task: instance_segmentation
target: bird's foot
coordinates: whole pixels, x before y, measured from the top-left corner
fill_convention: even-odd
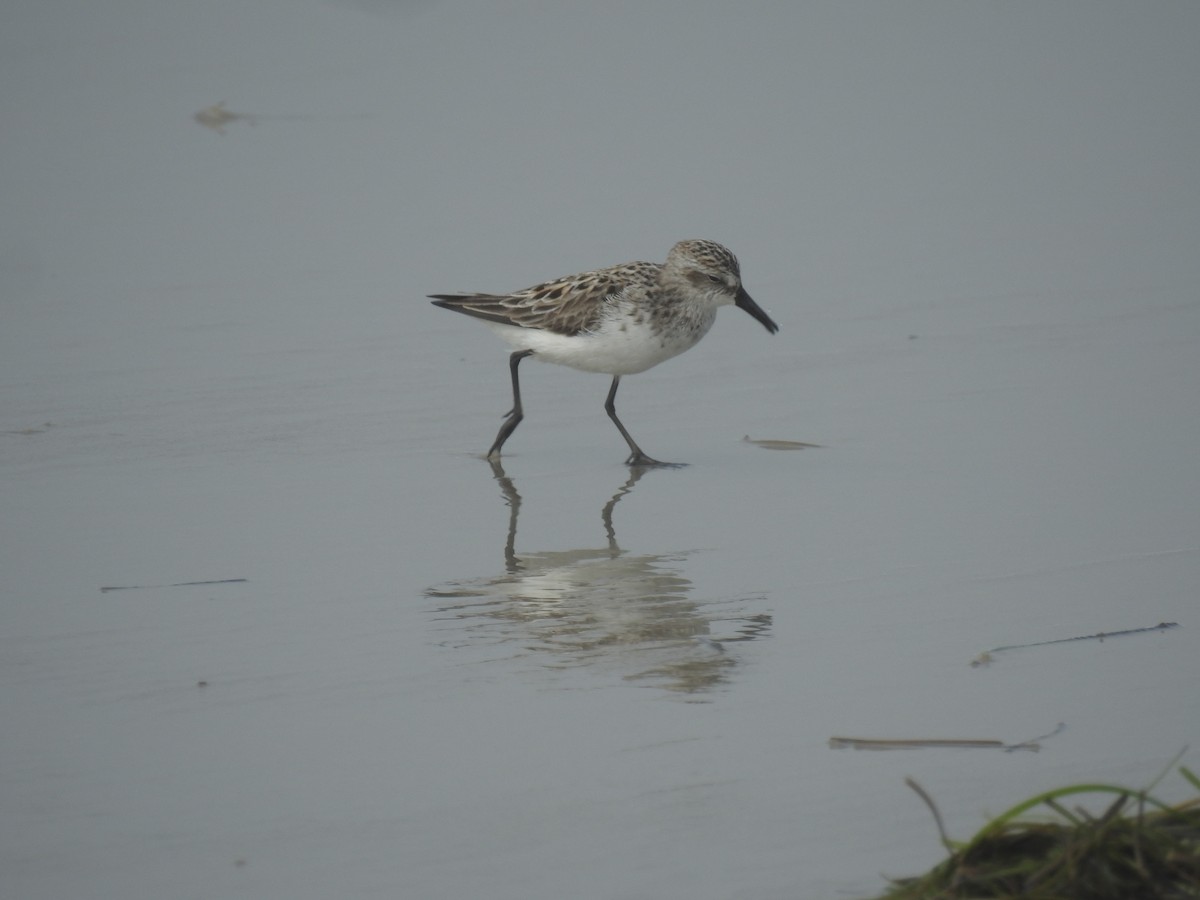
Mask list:
[[[686,463],[665,462],[654,459],[640,451],[631,454],[624,463],[634,468],[647,468],[651,467],[664,468],[681,468],[687,465]]]

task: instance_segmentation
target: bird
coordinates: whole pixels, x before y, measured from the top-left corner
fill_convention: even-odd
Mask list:
[[[636,261],[558,278],[507,294],[429,294],[434,305],[481,319],[514,348],[509,359],[513,404],[485,457],[498,460],[502,448],[524,417],[518,373],[519,362],[528,357],[585,371],[613,376],[604,408],[631,450],[625,464],[637,467],[677,466],[651,458],[638,445],[615,413],[615,399],[622,376],[641,373],[695,346],[712,327],[719,306],[733,305],[745,311],[774,335],[780,328],[743,287],[738,260],[729,249],[712,240],[688,239],[674,244],[663,263]]]

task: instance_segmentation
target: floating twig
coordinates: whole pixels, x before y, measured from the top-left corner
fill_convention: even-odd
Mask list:
[[[1067,638],[996,647],[983,652],[969,663],[973,667],[980,667],[989,665],[994,659],[994,654],[1004,651],[1090,640],[1096,640],[1102,642],[1107,638],[1120,637],[1153,632],[1160,632],[1179,627],[1178,623],[1172,622],[1162,622],[1157,625],[1109,632],[1100,632],[1093,634]]]
[[[887,739],[840,737],[835,736],[829,739],[829,746],[834,749],[879,750],[890,750],[924,748],[993,749],[1002,749],[1006,746],[1002,741],[989,739]]]
[[[787,440],[767,439],[753,439],[748,435],[744,435],[743,442],[752,444],[764,449],[775,450],[799,450],[816,448],[820,448],[821,445],[810,443]]]
[[[146,585],[112,586],[105,586],[100,588],[101,592],[147,589],[156,589],[189,586],[201,586],[225,584],[245,583],[249,580],[245,578],[185,582],[181,583]]]
[[[1053,731],[1044,735],[1014,744],[1007,744],[997,739],[889,739],[844,737],[836,736],[829,739],[831,749],[890,750],[941,748],[962,749],[999,749],[1009,752],[1016,750],[1028,750],[1036,752],[1040,749],[1040,741],[1055,736],[1065,729],[1065,723],[1060,723]]]

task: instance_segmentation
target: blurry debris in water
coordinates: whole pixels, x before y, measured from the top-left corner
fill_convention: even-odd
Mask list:
[[[172,587],[201,586],[240,583],[247,583],[249,579],[241,578],[226,579],[166,584],[115,586],[100,587],[100,591],[105,593],[115,591],[146,589],[155,589]]]
[[[340,121],[366,118],[367,114],[341,114],[319,115],[301,114],[281,115],[238,112],[226,109],[226,101],[221,101],[195,113],[192,118],[199,124],[214,131],[223,136],[225,133],[224,126],[237,121],[245,122],[251,125],[256,125],[263,121]]]
[[[753,439],[748,435],[744,435],[743,442],[755,445],[764,449],[775,450],[799,450],[815,448],[819,448],[822,446],[815,444],[788,440],[766,439]]]
[[[830,749],[891,750],[930,748],[974,749],[1002,749],[1009,753],[1015,750],[1028,750],[1036,752],[1040,749],[1040,742],[1057,735],[1066,729],[1065,723],[1059,723],[1052,732],[1014,744],[1006,744],[1000,740],[990,739],[891,739],[843,737],[837,736],[829,738]]]
[[[836,736],[829,739],[829,746],[834,749],[879,750],[890,750],[924,748],[989,749],[999,749],[1005,747],[1003,741],[990,739],[892,739],[858,738]]]
[[[1110,632],[1103,632],[1075,637],[996,647],[982,653],[971,662],[971,667],[979,667],[987,665],[994,661],[994,654],[1004,651],[1034,647],[1093,640],[1101,642],[1108,638],[1155,632],[1161,632],[1180,627],[1176,622],[1162,622],[1157,625]]]
[[[226,101],[221,101],[195,113],[193,117],[198,124],[211,129],[223,136],[225,133],[224,126],[235,121],[244,121],[251,125],[256,125],[259,117],[253,114],[233,112],[225,108]]]
[[[29,435],[40,434],[53,427],[53,423],[49,422],[45,422],[40,427],[31,427],[20,429],[15,429],[5,430],[0,433],[18,435]]]

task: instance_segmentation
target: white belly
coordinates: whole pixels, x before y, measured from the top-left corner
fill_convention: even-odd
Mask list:
[[[711,320],[697,329],[666,335],[657,333],[647,327],[636,327],[626,322],[623,329],[620,321],[607,323],[600,332],[568,336],[541,330],[489,323],[490,327],[516,349],[534,350],[535,358],[585,371],[616,375],[629,375],[642,372],[689,349],[697,343],[711,325]]]

